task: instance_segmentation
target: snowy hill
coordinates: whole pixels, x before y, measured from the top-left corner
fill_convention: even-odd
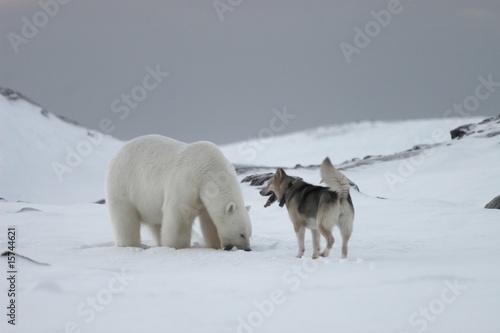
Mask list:
[[[483,118],[468,118],[462,119],[452,118],[450,119],[437,119],[384,122],[378,121],[353,123],[322,127],[286,135],[278,135],[250,138],[249,140],[228,145],[223,147],[224,153],[232,162],[242,164],[268,165],[274,163],[291,167],[297,164],[307,165],[320,163],[325,155],[329,155],[333,163],[338,164],[353,158],[363,158],[368,155],[387,155],[403,151],[416,145],[441,143],[450,141],[449,131],[461,125],[478,122]]]
[[[0,197],[10,201],[21,201],[64,204],[82,202],[92,202],[104,198],[103,181],[106,167],[110,159],[123,143],[109,136],[96,131],[89,130],[69,121],[61,119],[18,93],[8,89],[0,88]]]
[[[7,296],[13,287],[16,295],[1,298],[5,314],[0,325],[1,332],[309,332],[500,332],[500,320],[497,314],[500,303],[500,269],[497,263],[500,249],[500,210],[483,208],[488,201],[500,194],[500,120],[496,119],[463,129],[467,135],[452,141],[448,131],[479,119],[447,119],[395,122],[368,122],[334,126],[287,135],[238,143],[221,147],[227,157],[235,163],[265,166],[288,166],[318,164],[327,154],[362,191],[351,190],[356,213],[348,260],[340,260],[338,229],[333,232],[337,240],[330,257],[312,260],[311,234],[306,233],[306,253],[303,259],[296,259],[296,239],[286,209],[275,205],[264,209],[265,198],[246,182],[241,185],[246,203],[252,206],[250,213],[253,229],[252,252],[237,251],[231,252],[203,248],[198,228],[193,238],[194,248],[183,250],[155,247],[149,249],[115,248],[105,206],[88,203],[101,197],[105,165],[122,143],[107,136],[61,183],[51,167],[52,161],[65,161],[67,147],[77,147],[80,141],[91,141],[86,130],[40,113],[40,108],[24,100],[10,101],[0,96],[1,123],[0,144],[2,178],[0,195],[10,201],[0,203],[2,252],[15,241],[15,251],[37,262],[19,256],[9,269],[7,256],[2,258],[2,280],[15,279],[15,285],[2,284],[2,294]],[[287,171],[317,185],[320,179],[317,168],[296,168]],[[11,302],[15,304],[15,326],[8,323]],[[143,241],[152,244],[150,235],[143,229]],[[13,202],[23,197],[34,203]],[[15,228],[15,238],[6,227]],[[239,174],[240,179],[256,171]]]

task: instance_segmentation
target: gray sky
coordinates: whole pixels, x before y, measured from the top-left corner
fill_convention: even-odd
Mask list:
[[[500,86],[485,87],[483,81],[500,82],[500,1],[432,1],[418,0],[364,1],[289,1],[211,0],[198,1],[108,0],[71,1],[56,6],[56,0],[0,0],[0,85],[18,90],[56,114],[67,116],[87,127],[98,129],[103,118],[112,129],[111,134],[121,139],[129,139],[143,134],[158,133],[184,141],[209,140],[221,144],[274,133],[283,133],[324,125],[354,121],[441,117],[448,108],[453,115],[496,115],[500,113]],[[289,115],[284,122],[275,115],[285,109]],[[470,111],[452,106],[465,103]]]

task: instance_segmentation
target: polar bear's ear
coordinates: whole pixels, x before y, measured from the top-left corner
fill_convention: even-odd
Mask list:
[[[251,207],[252,206],[248,205],[246,206],[245,207],[246,211],[249,212],[251,208]]]
[[[227,214],[231,214],[235,211],[236,207],[234,202],[229,202],[226,207],[226,212]]]

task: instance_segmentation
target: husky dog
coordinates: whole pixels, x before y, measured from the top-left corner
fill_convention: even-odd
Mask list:
[[[354,208],[349,191],[350,187],[350,182],[344,175],[334,168],[328,156],[321,165],[320,171],[323,182],[329,187],[316,186],[307,183],[302,180],[287,175],[282,168],[278,168],[275,174],[268,182],[267,186],[260,191],[261,196],[270,196],[264,207],[268,207],[278,199],[280,207],[286,206],[296,234],[299,248],[297,257],[301,258],[305,252],[304,241],[306,228],[311,230],[313,241],[313,260],[320,256],[327,257],[334,244],[334,238],[332,234],[333,226],[338,226],[342,236],[342,259],[347,257],[349,239],[353,230]],[[320,253],[320,233],[326,238],[327,244],[325,250]]]

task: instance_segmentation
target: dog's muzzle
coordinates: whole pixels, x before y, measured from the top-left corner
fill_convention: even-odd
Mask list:
[[[268,199],[265,205],[264,206],[264,207],[268,207],[272,205],[277,199],[276,195],[274,194],[276,193],[272,193],[270,197]]]
[[[263,192],[265,191],[263,190],[259,193],[263,196],[269,196],[269,197],[265,205],[264,206],[265,208],[268,207],[274,203],[277,199],[277,198],[274,192],[271,191],[267,193]]]

